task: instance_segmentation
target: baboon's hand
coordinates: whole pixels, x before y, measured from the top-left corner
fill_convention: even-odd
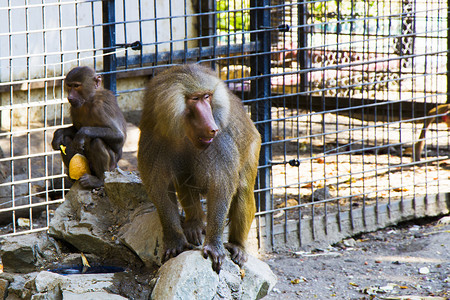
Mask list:
[[[164,263],[165,262],[171,258],[175,257],[181,253],[186,250],[191,250],[195,247],[193,245],[187,242],[185,238],[184,239],[180,239],[177,241],[165,242],[165,251],[162,259]]]
[[[212,267],[214,271],[215,271],[218,275],[221,269],[221,266],[225,257],[225,249],[222,244],[217,245],[209,243],[204,246],[202,251],[203,255],[204,258],[208,258],[208,255],[211,258],[212,262]]]
[[[233,262],[237,264],[238,264],[241,268],[246,261],[247,261],[248,257],[248,256],[244,248],[241,246],[231,243],[226,243],[225,246],[225,248],[229,251],[231,255],[231,260],[232,258]]]

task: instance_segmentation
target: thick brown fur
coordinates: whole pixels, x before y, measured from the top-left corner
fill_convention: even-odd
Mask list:
[[[437,115],[441,115],[447,113],[443,118],[442,116],[442,121],[446,123],[449,128],[450,126],[450,114],[449,116],[450,108],[450,104],[442,104],[430,110],[427,114],[428,118],[424,119],[424,123],[419,137],[419,141],[414,145],[413,157],[413,161],[418,162],[421,158],[421,154],[425,144],[426,140],[425,141],[426,132],[431,123],[437,118],[431,116]]]
[[[165,248],[165,260],[177,255],[186,249],[191,249],[194,244],[201,244],[205,218],[200,201],[200,194],[207,198],[206,234],[202,252],[205,257],[211,257],[214,270],[219,272],[225,253],[222,238],[227,216],[229,217],[229,238],[225,247],[230,251],[232,260],[241,266],[247,260],[245,244],[255,212],[255,203],[253,191],[256,176],[261,139],[259,134],[240,101],[210,69],[197,65],[183,65],[170,68],[152,79],[148,85],[143,102],[143,111],[140,127],[141,132],[138,154],[138,168],[149,196],[157,208],[163,229]],[[212,94],[211,104],[213,117],[218,130],[213,136],[212,142],[205,149],[200,149],[187,137],[186,130],[189,126],[187,99],[196,94]],[[181,223],[176,200],[175,191],[185,212],[185,220]]]
[[[85,188],[94,188],[103,185],[104,172],[115,169],[122,154],[122,150],[126,137],[126,122],[119,107],[115,96],[111,91],[104,89],[100,86],[101,79],[96,74],[94,70],[88,67],[76,67],[67,74],[65,81],[65,87],[71,107],[70,112],[73,124],[71,127],[59,129],[55,131],[52,143],[53,149],[60,150],[60,145],[66,146],[66,154],[62,154],[64,163],[68,167],[70,160],[75,154],[80,153],[87,157],[90,165],[91,175],[87,174],[80,178],[81,185]]]

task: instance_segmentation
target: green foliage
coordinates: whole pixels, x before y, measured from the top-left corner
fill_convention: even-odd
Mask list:
[[[363,0],[329,0],[323,1],[314,2],[310,4],[310,11],[316,21],[324,22],[328,19],[353,19],[361,17],[376,16],[378,13],[378,7],[380,4],[380,2],[376,0],[365,1]]]
[[[250,6],[250,0],[219,0],[216,2],[217,6],[216,8],[218,12],[222,12],[217,15],[217,27],[219,31],[234,32],[240,32],[244,31],[249,30],[250,22],[250,13],[248,9]]]

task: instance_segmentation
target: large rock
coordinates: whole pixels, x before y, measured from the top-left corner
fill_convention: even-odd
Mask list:
[[[34,295],[32,299],[62,299],[82,299],[87,300],[91,299],[95,300],[102,299],[128,299],[119,295],[110,293],[109,290],[114,287],[114,280],[115,274],[88,274],[64,276],[50,272],[44,271],[38,274],[35,279],[35,284],[38,294]]]
[[[45,233],[41,232],[39,233],[34,233],[22,235],[5,237],[0,240],[0,255],[3,266],[5,272],[18,273],[25,273],[34,271],[45,264],[55,259],[60,252],[57,242],[51,238]]]
[[[66,241],[82,252],[92,253],[104,257],[114,257],[129,262],[137,263],[141,261],[148,267],[160,265],[160,253],[162,249],[162,242],[160,230],[159,219],[151,217],[152,213],[156,209],[148,198],[139,178],[135,173],[119,171],[106,173],[105,185],[104,190],[84,190],[76,182],[66,197],[66,201],[57,209],[49,227],[49,234],[56,238]]]
[[[66,241],[82,252],[92,253],[107,258],[116,258],[128,262],[132,262],[136,260],[135,255],[119,242],[116,236],[118,225],[122,223],[128,216],[122,213],[120,208],[111,204],[108,198],[100,191],[83,190],[76,182],[66,196],[66,201],[55,210],[55,214],[49,226],[49,234],[54,237]]]
[[[105,177],[105,191],[109,198],[112,204],[120,207],[124,209],[132,210],[143,205],[148,205],[151,203],[147,195],[141,180],[137,173],[133,172],[125,172],[119,169],[112,172],[106,172]]]
[[[245,276],[242,283],[242,289],[243,293],[241,299],[260,299],[268,294],[272,289],[276,283],[277,279],[276,275],[272,272],[269,266],[265,263],[254,257],[249,255],[248,261],[244,265]]]
[[[1,273],[0,276],[2,279],[8,281],[7,294],[8,295],[6,299],[10,300],[19,299],[30,299],[33,293],[34,279],[37,274],[38,273],[18,274]]]
[[[160,266],[162,255],[164,250],[163,245],[163,239],[162,228],[157,211],[140,211],[135,213],[135,215],[130,221],[130,222],[121,227],[119,231],[120,240],[129,248],[135,252],[147,267]]]
[[[3,289],[3,285],[6,285],[7,289],[8,300],[21,299],[44,300],[79,299],[87,300],[88,299],[124,299],[147,300],[151,292],[151,288],[149,285],[149,280],[142,280],[137,273],[129,272],[91,274],[83,274],[61,275],[47,271],[42,271],[25,274],[0,273],[0,296]],[[1,300],[5,297],[0,297]]]
[[[3,264],[4,271],[7,272],[25,273],[30,272],[35,270],[36,266],[37,259],[34,253],[33,244],[38,242],[37,238],[33,235],[26,235],[22,236],[15,236],[6,240],[2,240],[0,253]]]
[[[267,264],[251,256],[244,266],[242,270],[227,257],[222,266],[222,269],[219,275],[212,270],[212,265],[210,259],[205,259],[199,251],[191,250],[193,251],[187,251],[170,260],[161,267],[157,273],[155,286],[151,295],[152,299],[216,299],[259,299],[267,295],[276,283],[276,277],[270,269]]]
[[[59,289],[75,293],[96,292],[102,292],[113,286],[114,273],[94,274],[90,274],[70,275],[66,276],[47,271],[42,271],[36,276],[35,281],[36,289],[39,293],[52,291],[59,288]]]

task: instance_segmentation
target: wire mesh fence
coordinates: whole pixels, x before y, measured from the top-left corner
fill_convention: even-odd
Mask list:
[[[203,63],[215,69],[233,92],[242,99],[261,134],[263,141],[256,191],[258,210],[255,227],[262,248],[299,247],[315,241],[332,241],[338,238],[417,216],[448,212],[449,170],[449,134],[445,119],[448,113],[427,113],[448,102],[448,3],[436,0],[412,1],[337,1],[222,0],[176,1],[135,0],[127,1],[19,1],[1,0],[0,13],[0,179],[0,234],[6,235],[46,229],[54,208],[63,201],[69,186],[59,154],[49,146],[55,129],[70,125],[68,105],[62,83],[65,74],[76,65],[90,65],[103,75],[105,86],[115,92],[131,129],[139,122],[140,100],[146,81],[160,70],[178,63]],[[136,148],[126,148],[120,166],[127,170],[136,170]],[[426,141],[420,162],[414,160],[414,145],[421,140]],[[419,138],[423,122],[432,121],[424,137]]]

